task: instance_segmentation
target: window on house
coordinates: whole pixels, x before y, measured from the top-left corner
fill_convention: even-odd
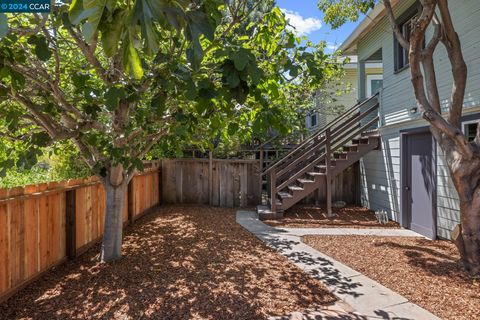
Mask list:
[[[420,7],[418,3],[410,8],[402,15],[397,19],[397,23],[401,32],[408,42],[410,40],[411,26],[412,20],[418,15],[420,11]],[[409,58],[408,51],[399,43],[394,34],[394,47],[395,71],[399,71],[409,66]]]
[[[475,120],[473,121],[464,122],[463,125],[463,131],[469,142],[473,141],[475,139],[477,131],[478,125],[478,121],[480,120]]]
[[[310,126],[313,127],[317,126],[317,115],[316,113],[311,115],[310,116]]]
[[[372,96],[377,93],[382,89],[383,85],[383,75],[379,74],[374,74],[376,75],[371,74],[373,75],[367,75],[367,90],[368,96]]]

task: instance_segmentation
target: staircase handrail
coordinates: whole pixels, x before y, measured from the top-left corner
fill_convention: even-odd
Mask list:
[[[273,168],[277,168],[286,159],[297,152],[315,139],[319,137],[326,132],[326,130],[331,128],[336,125],[355,110],[360,108],[371,101],[378,97],[379,93],[376,94],[365,100],[357,103],[357,104],[348,110],[343,113],[342,115],[331,122],[326,126],[320,129],[315,133],[306,139],[296,147],[263,171],[261,175],[265,175],[270,172]]]
[[[317,158],[301,170],[298,171],[293,175],[284,181],[276,187],[276,190],[280,191],[307,172],[313,169],[314,166],[318,165],[326,156],[326,152],[325,152]],[[342,141],[342,143],[347,143],[345,142],[357,135],[374,124],[376,121],[377,123],[379,119],[378,115],[364,125],[355,130],[351,133],[349,133],[349,138]],[[338,145],[339,139],[334,143],[332,139],[332,150],[334,150],[333,143]]]
[[[336,128],[330,132],[331,136],[331,145],[335,144],[337,139],[341,139],[348,133],[347,129],[352,127],[353,123],[357,123],[358,122],[370,114],[378,108],[378,103],[377,103],[365,111],[361,113],[356,114],[352,117],[351,117],[346,121],[342,123]],[[313,154],[320,150],[325,144],[325,139],[323,139],[313,147],[305,151],[301,156],[296,158],[281,169],[276,172],[278,178],[280,178],[290,169],[294,166],[302,161],[307,159]]]

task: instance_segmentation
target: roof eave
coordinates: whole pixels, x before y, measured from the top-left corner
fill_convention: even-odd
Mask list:
[[[357,54],[357,45],[358,41],[374,27],[385,15],[385,8],[382,2],[381,2],[375,6],[342,44],[338,49],[344,54]],[[400,0],[392,0],[392,7],[398,4]]]

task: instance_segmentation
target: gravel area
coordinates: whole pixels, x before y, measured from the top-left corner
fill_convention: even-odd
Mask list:
[[[480,280],[474,280],[462,269],[458,263],[459,256],[454,245],[447,241],[431,241],[419,238],[396,238],[361,236],[306,236],[302,238],[305,243],[360,272],[404,296],[412,302],[426,309],[444,319],[467,320],[480,319]]]
[[[336,300],[320,282],[311,278],[284,258],[266,246],[235,222],[235,210],[231,209],[191,206],[168,206],[162,208],[156,213],[144,217],[134,225],[127,228],[125,233],[122,260],[112,264],[102,264],[98,262],[98,246],[94,247],[75,261],[65,263],[15,295],[0,306],[0,319],[265,319],[269,315],[283,315],[309,308],[330,305]]]
[[[275,220],[263,221],[268,225],[276,227],[301,228],[341,227],[364,228],[399,228],[399,224],[393,221],[389,221],[388,224],[380,224],[377,220],[373,211],[363,207],[353,206],[349,206],[342,208],[333,208],[333,212],[335,216],[331,218],[327,218],[326,209],[310,205],[297,205],[287,210],[284,214],[284,218],[280,220]]]

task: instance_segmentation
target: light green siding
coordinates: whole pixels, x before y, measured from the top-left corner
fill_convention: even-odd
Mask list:
[[[414,95],[410,79],[410,69],[395,73],[394,66],[394,44],[393,33],[387,20],[384,18],[367,33],[358,43],[358,51],[359,61],[365,60],[377,50],[382,48],[383,60],[383,87],[380,112],[382,127],[380,131],[382,139],[382,150],[370,153],[362,160],[363,201],[373,209],[388,209],[392,218],[398,219],[400,210],[400,130],[428,125],[425,121],[421,120],[419,112],[412,114],[409,110],[416,106]],[[468,79],[464,106],[466,113],[479,113],[480,107],[480,0],[457,0],[449,2],[453,20],[461,41],[464,54],[468,69]],[[451,230],[459,221],[459,213],[458,196],[449,175],[448,169],[445,164],[442,150],[437,147],[437,228],[438,236],[449,239]],[[450,64],[444,47],[440,44],[434,57],[443,111],[448,112],[450,100],[452,81]],[[395,9],[397,15],[411,6],[415,0],[404,0]]]

